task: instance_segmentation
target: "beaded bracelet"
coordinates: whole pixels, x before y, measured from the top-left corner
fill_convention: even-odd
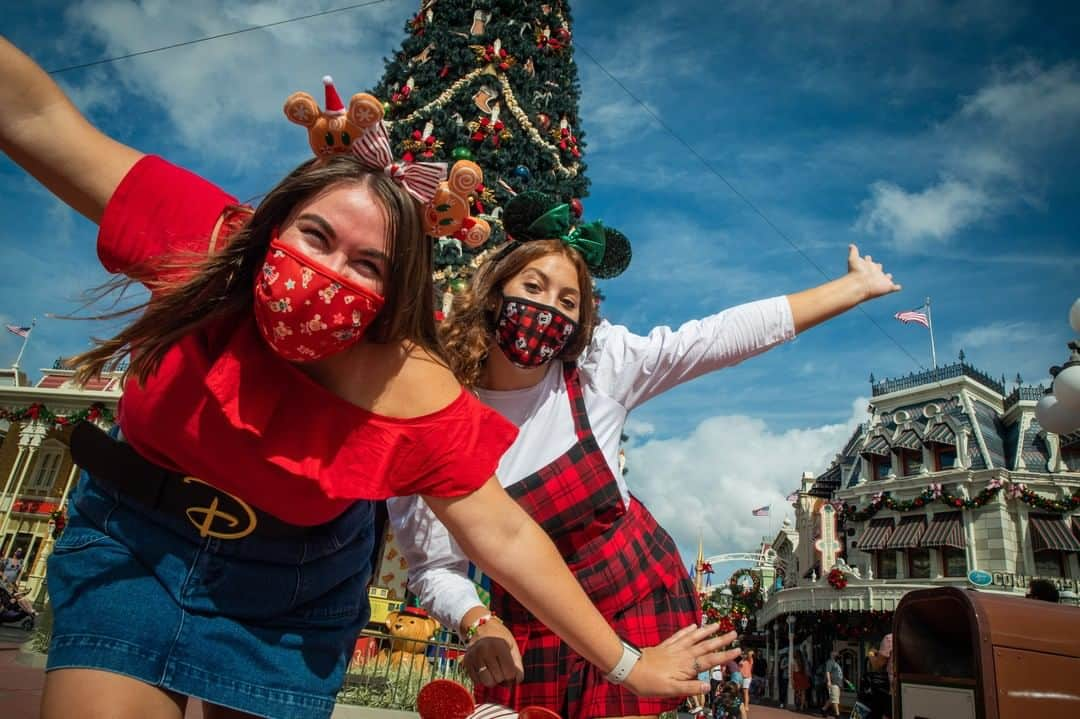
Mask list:
[[[466,629],[465,636],[465,640],[466,644],[471,643],[476,637],[481,627],[491,621],[502,622],[496,615],[489,613],[479,617]]]

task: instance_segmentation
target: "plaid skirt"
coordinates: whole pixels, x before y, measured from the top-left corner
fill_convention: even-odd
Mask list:
[[[512,687],[476,687],[477,702],[496,702],[518,709],[532,704],[557,711],[564,719],[586,719],[638,715],[655,715],[676,709],[681,699],[640,698],[624,687],[607,681],[602,671],[581,657],[545,626],[527,614],[518,604],[516,610],[500,611],[498,604],[517,604],[512,600],[499,602],[500,595],[509,597],[496,586],[493,592],[493,608],[504,620],[517,641],[525,669],[524,681]],[[651,579],[652,586],[648,591],[619,593],[624,602],[616,609],[607,602],[596,602],[618,635],[638,646],[656,645],[682,628],[700,623],[700,606],[696,591],[672,539],[635,499],[626,518],[639,520],[638,530],[647,530],[650,547],[648,562],[634,573],[625,575],[626,585],[638,585],[645,578]]]

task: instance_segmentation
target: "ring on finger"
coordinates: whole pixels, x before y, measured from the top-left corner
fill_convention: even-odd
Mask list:
[[[488,667],[486,666],[481,666],[476,670],[478,674],[479,673],[483,672],[488,671]]]
[[[693,667],[695,674],[700,674],[701,670],[699,662],[696,656],[693,660]]]

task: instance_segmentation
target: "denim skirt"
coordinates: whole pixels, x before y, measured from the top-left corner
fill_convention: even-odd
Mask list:
[[[47,583],[55,620],[46,669],[87,668],[123,674],[154,686],[263,717],[307,719],[330,716],[357,635],[370,617],[367,593],[373,544],[374,505],[362,500],[332,522],[313,528],[300,539],[260,538],[257,531],[240,539],[203,538],[188,518],[146,509],[84,473],[69,505],[69,520],[48,561]]]

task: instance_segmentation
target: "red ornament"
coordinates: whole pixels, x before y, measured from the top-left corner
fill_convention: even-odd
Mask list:
[[[411,151],[407,151],[403,154],[402,159],[403,161],[409,163],[413,162],[415,158]]]
[[[450,66],[447,64],[442,67],[438,74],[439,78],[443,78],[447,77],[450,71]]]
[[[541,128],[546,131],[550,127],[551,119],[549,115],[545,113],[537,113],[537,121]]]
[[[573,214],[576,218],[580,219],[583,214],[583,206],[579,198],[574,198],[570,200],[570,207]]]
[[[41,404],[34,403],[28,408],[27,413],[31,420],[37,420],[39,417],[41,409]]]

